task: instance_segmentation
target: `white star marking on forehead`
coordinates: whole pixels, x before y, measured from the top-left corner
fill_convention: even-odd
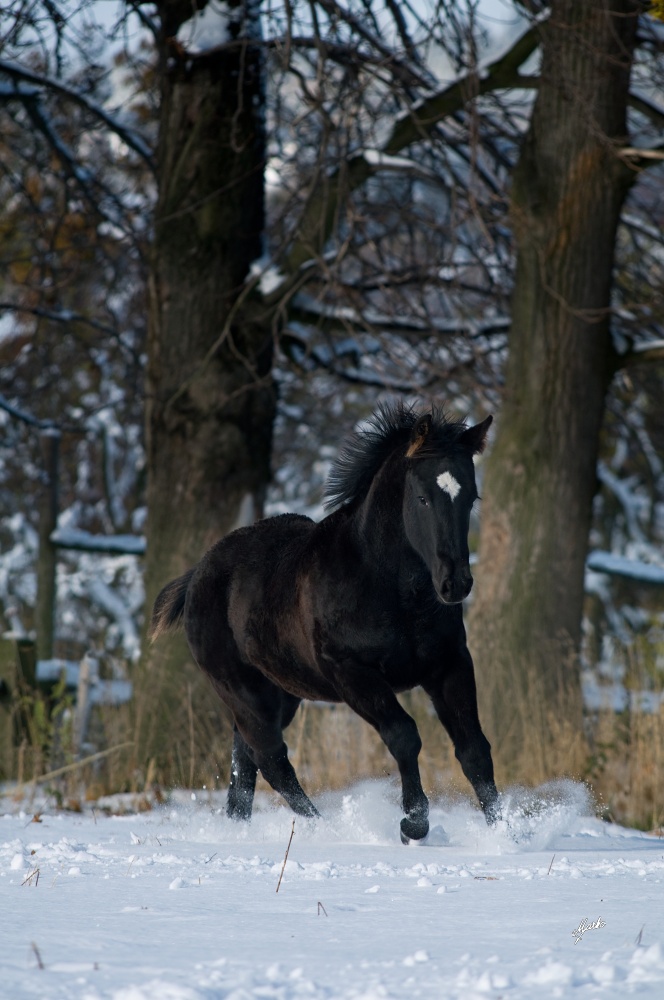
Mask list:
[[[439,475],[436,480],[437,484],[443,491],[447,493],[453,502],[461,489],[460,485],[450,472],[446,471]]]

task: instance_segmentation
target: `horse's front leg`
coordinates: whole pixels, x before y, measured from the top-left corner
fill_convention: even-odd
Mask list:
[[[402,784],[402,804],[405,815],[400,824],[402,842],[420,840],[427,835],[429,828],[428,816],[429,804],[422,788],[419,770],[418,757],[422,744],[415,722],[401,706],[391,688],[376,671],[364,665],[345,660],[340,662],[329,657],[320,657],[326,665],[325,673],[347,705],[376,729],[398,765]]]
[[[492,826],[500,816],[498,794],[494,779],[494,772],[490,745],[481,728],[478,714],[476,689],[472,659],[468,650],[464,648],[454,660],[446,659],[444,668],[434,671],[422,685],[431,698],[439,719],[449,734],[455,747],[455,754],[466,777],[473,787],[488,823]]]

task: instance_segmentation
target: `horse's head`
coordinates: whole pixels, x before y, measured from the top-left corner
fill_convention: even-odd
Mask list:
[[[492,416],[488,417],[481,423],[461,431],[449,447],[439,449],[429,440],[433,421],[430,415],[424,415],[414,426],[406,455],[407,465],[403,504],[403,517],[406,536],[410,544],[420,556],[429,570],[436,595],[445,604],[458,604],[469,595],[473,582],[469,565],[468,535],[471,511],[477,495],[473,455],[482,451]]]

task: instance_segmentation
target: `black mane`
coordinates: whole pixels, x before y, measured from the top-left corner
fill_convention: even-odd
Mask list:
[[[395,449],[403,448],[405,454],[415,425],[425,412],[431,412],[433,420],[424,445],[417,453],[417,457],[430,457],[450,451],[466,428],[465,422],[448,421],[443,410],[436,407],[423,412],[398,401],[394,403],[381,403],[361,431],[351,434],[343,444],[330,472],[325,490],[325,510],[330,510],[362,500],[366,495],[376,474]]]

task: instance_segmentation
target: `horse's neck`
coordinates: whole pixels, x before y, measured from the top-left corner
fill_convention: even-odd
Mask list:
[[[374,482],[365,498],[353,514],[353,529],[364,559],[371,564],[384,570],[389,569],[396,572],[403,560],[404,552],[411,551],[404,532],[402,509],[402,490],[394,488],[393,481],[388,481],[388,476],[379,474]]]
[[[413,602],[419,607],[421,603],[421,594],[431,591],[431,580],[421,559],[408,542],[403,527],[400,504],[396,511],[390,509],[390,517],[383,517],[381,512],[369,507],[355,511],[348,526],[353,535],[353,547],[363,567],[362,578],[373,581],[376,590],[385,600],[390,592],[393,596],[392,600],[403,606]]]

